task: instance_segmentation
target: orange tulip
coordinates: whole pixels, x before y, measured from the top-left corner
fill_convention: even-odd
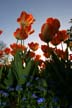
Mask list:
[[[52,40],[55,34],[56,33],[57,33],[60,26],[60,24],[59,20],[55,18],[56,19],[52,18],[47,18],[46,22],[42,25],[41,30],[41,34],[40,32],[39,36],[42,41],[49,43],[48,42]]]
[[[15,32],[14,33],[14,37],[19,40],[25,40],[28,36],[29,35],[25,32],[26,31],[20,28],[17,28]]]
[[[52,24],[54,19],[52,18],[54,17],[50,17],[46,19],[46,23],[51,24]]]
[[[55,51],[58,56],[59,57],[65,60],[67,60],[67,51],[64,51],[60,49],[55,49]]]
[[[14,33],[14,37],[19,40],[24,40],[28,38],[28,35],[30,35],[35,31],[32,29],[32,25],[35,20],[33,16],[31,15],[33,14],[28,14],[27,12],[23,11],[22,12],[19,18],[17,18],[17,22],[20,24],[20,28],[17,28],[15,32]]]
[[[38,50],[39,46],[39,44],[38,43],[30,42],[32,43],[28,43],[29,48],[33,50],[34,51]]]
[[[3,32],[2,29],[1,31],[0,29],[0,36]]]
[[[69,37],[69,35],[68,35],[66,30],[62,30],[58,32],[58,36],[61,41],[66,41]]]
[[[70,54],[70,60],[72,60],[72,54]]]
[[[26,56],[26,57],[30,57],[31,58],[35,57],[35,53],[32,51],[28,51],[27,55]]]
[[[51,42],[51,44],[55,45],[56,46],[62,42],[59,38],[59,35],[57,33],[53,38]]]
[[[17,44],[15,43],[11,44],[10,45],[10,46],[12,50],[16,50],[17,48]]]
[[[47,52],[47,53],[42,54],[47,58],[49,58],[51,54]]]
[[[60,27],[60,22],[56,17],[53,22],[53,24],[54,27],[53,27],[56,34],[59,29]]]
[[[56,46],[57,45],[61,43],[62,41],[66,41],[69,37],[69,35],[68,35],[66,30],[60,30],[62,31],[58,31],[53,38],[51,42],[52,44]]]
[[[41,45],[41,50],[45,53],[51,53],[53,50],[53,48],[48,46],[49,45]]]
[[[18,50],[26,51],[25,50],[27,49],[26,46],[19,44],[14,43],[10,45],[11,49],[12,49],[11,54],[14,55],[15,55]]]
[[[55,33],[56,32],[57,32],[60,26],[60,21],[56,18],[55,18],[49,17],[51,18],[47,18],[46,23],[48,23],[49,26],[50,24],[53,28]]]
[[[22,12],[19,18],[17,18],[17,22],[23,27],[25,28],[26,27],[30,26],[32,23],[33,25],[33,23],[35,20],[33,16],[31,15],[33,14],[28,14],[27,12],[23,11]]]
[[[0,50],[0,59],[3,55],[3,52],[4,51]]]
[[[11,52],[10,48],[5,48],[4,50],[5,54],[10,54],[10,50]]]
[[[17,49],[22,49],[20,50],[25,51],[27,49],[26,46],[19,44],[17,44]]]
[[[40,61],[41,55],[38,54],[36,55],[34,60],[36,61],[34,62]]]
[[[52,40],[53,36],[53,32],[52,34],[53,28],[51,26],[46,23],[45,23],[42,25],[41,32],[39,35],[40,39],[43,41],[48,43],[48,42]]]
[[[41,50],[45,53],[47,53],[49,48],[47,45],[41,45]]]

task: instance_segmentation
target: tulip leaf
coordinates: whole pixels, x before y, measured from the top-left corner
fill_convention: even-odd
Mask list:
[[[31,70],[32,66],[32,61],[30,60],[25,68],[22,72],[23,73],[19,73],[19,79],[18,83],[20,84],[24,84],[26,80],[26,79],[28,76]]]
[[[24,84],[24,82],[25,82],[27,77],[29,73],[31,68],[32,68],[32,64],[33,64],[31,59],[28,60],[28,64],[27,62],[26,65],[23,69],[22,59],[20,53],[22,52],[17,52],[14,59],[14,64],[13,64],[15,69],[14,73],[17,79],[19,86],[20,84]]]
[[[0,72],[0,79],[1,79],[3,68],[4,67],[1,67]]]
[[[4,81],[6,86],[8,87],[12,85],[13,83],[13,75],[11,70],[9,70],[7,77]]]

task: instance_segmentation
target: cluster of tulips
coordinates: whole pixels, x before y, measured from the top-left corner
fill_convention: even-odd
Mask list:
[[[41,33],[39,33],[39,36],[41,40],[45,42],[45,45],[43,45],[39,46],[39,43],[35,42],[28,43],[28,47],[32,50],[29,52],[31,57],[35,57],[36,56],[38,59],[38,61],[41,55],[37,55],[37,56],[35,55],[35,51],[39,49],[37,48],[41,48],[41,49],[43,52],[43,56],[45,56],[45,58],[50,58],[51,54],[51,51],[53,51],[62,59],[67,60],[67,55],[68,57],[67,53],[68,53],[66,49],[67,48],[63,48],[63,44],[65,44],[65,41],[69,39],[69,35],[67,34],[67,30],[59,30],[60,26],[60,21],[58,19],[50,17],[51,18],[47,18],[45,22],[42,26],[41,29]],[[22,49],[20,50],[24,51],[28,48],[24,45],[25,38],[26,39],[35,31],[32,28],[32,24],[33,24],[35,20],[33,16],[31,15],[33,14],[29,14],[24,11],[23,11],[20,16],[21,17],[17,18],[17,22],[20,24],[20,28],[17,28],[15,32],[13,34],[14,36],[17,40],[17,42],[10,45],[10,48],[6,48],[2,50],[0,50],[0,57],[3,56],[4,52],[6,54],[12,54],[14,56],[17,50]],[[70,61],[72,58],[72,54],[69,55]],[[58,47],[57,49],[58,44],[59,46],[61,43],[61,49]],[[18,40],[22,41],[21,42],[21,44],[18,43]],[[0,34],[2,34],[2,32],[4,31],[0,30]],[[54,47],[51,47],[52,45]],[[51,46],[50,45],[51,43]]]
[[[1,97],[3,100],[0,99],[1,103],[2,101],[4,102],[5,100],[7,108],[29,108],[32,106],[32,108],[35,108],[37,107],[42,108],[52,108],[52,104],[54,106],[60,106],[60,108],[64,106],[68,108],[71,103],[72,99],[71,91],[72,86],[70,85],[72,80],[71,79],[71,67],[69,63],[71,63],[72,58],[72,54],[68,52],[69,47],[68,40],[70,37],[70,36],[67,31],[68,30],[60,30],[60,25],[61,27],[60,21],[56,18],[51,17],[47,18],[44,24],[42,25],[41,30],[39,34],[39,38],[46,44],[41,45],[40,46],[38,42],[33,42],[33,41],[27,44],[27,47],[24,43],[24,42],[29,36],[30,35],[35,32],[33,28],[32,30],[32,25],[35,21],[35,19],[32,14],[28,14],[27,12],[23,11],[22,11],[20,16],[21,17],[17,18],[17,22],[19,23],[20,27],[16,29],[16,30],[13,34],[13,35],[16,39],[16,43],[12,43],[9,47],[5,47],[0,49],[0,87]],[[35,97],[33,98],[32,102],[36,102],[33,104],[29,102],[30,100],[25,101],[24,99],[31,99],[31,95],[33,95],[33,93]],[[37,103],[37,102],[39,98],[45,100],[40,103]],[[40,50],[39,49],[43,52],[40,54],[39,55],[36,51]],[[6,97],[4,97],[3,92],[6,93],[7,93],[7,99],[6,101]],[[3,32],[2,29],[1,31],[0,29],[0,36]],[[10,57],[12,57],[11,61],[10,58]],[[17,87],[19,87],[18,91],[17,88]],[[57,99],[57,101],[53,100],[56,99]],[[42,58],[44,55],[44,59]],[[0,104],[3,105],[3,103]],[[65,45],[66,47],[63,46]],[[34,105],[35,103],[35,107],[34,106]],[[23,107],[20,106],[22,105]],[[41,106],[43,105],[44,107]],[[29,94],[30,92],[30,96]],[[9,99],[10,97],[10,101]]]

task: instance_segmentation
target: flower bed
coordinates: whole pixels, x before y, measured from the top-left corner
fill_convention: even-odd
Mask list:
[[[60,30],[60,22],[58,19],[54,18],[47,18],[45,22],[42,26],[41,28],[41,32],[39,34],[40,39],[44,42],[46,43],[40,46],[39,43],[35,42],[28,43],[28,46],[25,45],[24,42],[34,31],[32,28],[32,24],[33,24],[35,20],[32,14],[28,14],[27,12],[23,11],[20,16],[21,17],[17,18],[17,22],[20,24],[20,28],[17,28],[15,32],[14,33],[14,37],[16,38],[17,42],[10,45],[9,48],[7,48],[1,47],[0,52],[0,107],[3,108],[62,108],[69,108],[72,104],[72,56],[71,51],[69,54],[69,49],[70,51],[72,46],[71,42],[70,37],[71,39],[71,32],[69,32],[66,30]],[[36,52],[39,48],[41,49],[43,53],[44,59],[41,58],[42,55],[37,54]],[[2,32],[4,31],[0,30],[0,34],[2,34]],[[62,47],[57,47],[60,45]],[[64,49],[64,45],[66,46]],[[9,58],[12,57],[11,59]]]

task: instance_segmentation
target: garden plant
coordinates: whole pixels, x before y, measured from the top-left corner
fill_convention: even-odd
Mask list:
[[[72,48],[71,35],[72,37],[71,27],[70,30],[62,30],[60,29],[61,25],[59,20],[57,18],[49,17],[46,19],[41,28],[39,35],[40,40],[44,42],[41,45],[37,42],[31,42],[26,45],[25,44],[25,40],[27,40],[31,34],[35,32],[33,28],[32,30],[32,26],[35,21],[35,19],[32,14],[30,14],[24,11],[22,11],[20,15],[21,16],[17,18],[17,22],[19,23],[19,28],[17,28],[13,35],[16,39],[16,43],[12,43],[9,47],[5,47],[5,45],[4,44],[0,44],[0,108],[71,108],[72,104],[72,56],[71,52]],[[41,54],[38,54],[37,51],[40,50],[42,51]],[[0,30],[0,35],[5,31],[1,30]]]

